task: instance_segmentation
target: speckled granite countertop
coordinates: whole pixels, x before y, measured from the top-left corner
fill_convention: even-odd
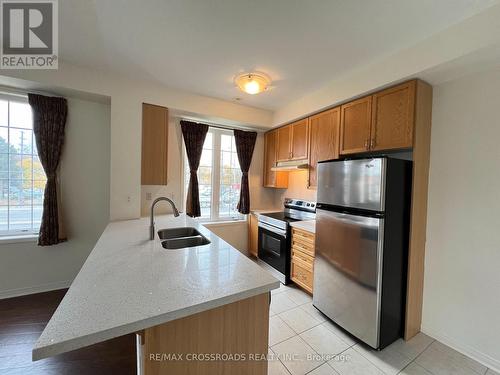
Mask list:
[[[302,221],[291,222],[290,225],[293,227],[307,231],[313,233],[315,233],[316,220],[304,220]]]
[[[196,228],[212,242],[208,245],[174,250],[163,249],[159,239],[149,241],[149,218],[114,222],[108,225],[40,337],[33,349],[33,359],[37,360],[90,345],[157,325],[270,291],[279,287],[279,282],[268,273],[199,223],[184,215],[174,219],[172,215],[156,216],[156,229],[191,226]]]

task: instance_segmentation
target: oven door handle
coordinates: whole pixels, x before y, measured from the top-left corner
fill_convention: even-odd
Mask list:
[[[258,227],[268,230],[281,236],[286,238],[286,234],[287,234],[286,230],[283,230],[267,224],[262,222],[258,222]]]

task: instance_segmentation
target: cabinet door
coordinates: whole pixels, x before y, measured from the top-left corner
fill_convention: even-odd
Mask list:
[[[272,131],[265,133],[264,137],[264,180],[264,187],[274,187],[276,178],[276,173],[270,169],[275,166],[276,156],[276,141],[277,131]]]
[[[372,97],[368,96],[346,104],[341,106],[341,130],[340,153],[343,154],[349,154],[369,151],[369,147],[371,124],[371,109]]]
[[[290,160],[291,156],[291,149],[290,145],[291,133],[291,126],[290,125],[279,128],[277,131],[277,161],[285,161]]]
[[[373,95],[372,107],[372,115],[371,146],[371,150],[381,150],[411,148],[413,141],[413,134],[415,103],[415,81],[411,81],[401,85],[387,89]]]
[[[257,215],[251,214],[249,216],[249,226],[248,230],[249,238],[248,250],[250,254],[256,257],[258,256],[258,220],[256,216]]]
[[[293,160],[307,159],[308,155],[308,144],[309,122],[307,118],[290,125],[291,129],[291,155],[290,159]]]
[[[288,172],[275,172],[270,169],[275,166],[276,162],[277,144],[277,130],[268,132],[264,134],[264,160],[263,183],[264,187],[286,188],[288,185]]]
[[[323,112],[309,118],[309,134],[310,132],[309,143],[310,155],[309,159],[308,186],[313,187],[317,186],[317,161],[335,159],[339,157],[339,137],[340,115],[340,107],[327,111]]]
[[[303,262],[296,258],[293,258],[291,264],[291,279],[298,285],[310,293],[313,293],[313,273],[306,263]]]
[[[142,140],[141,163],[141,185],[167,185],[167,174],[168,134],[168,109],[160,106],[143,103],[142,110]]]

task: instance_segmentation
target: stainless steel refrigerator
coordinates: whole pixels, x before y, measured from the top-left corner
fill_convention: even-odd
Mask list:
[[[314,268],[314,282],[313,305],[334,322],[353,335],[375,349],[382,349],[402,335],[406,289],[406,276],[409,230],[409,219],[411,188],[411,161],[380,157],[367,159],[339,160],[319,163],[316,218],[316,252]]]

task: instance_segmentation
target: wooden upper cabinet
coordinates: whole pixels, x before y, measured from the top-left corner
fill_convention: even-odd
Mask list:
[[[264,187],[274,187],[276,180],[276,173],[270,169],[275,166],[276,160],[276,151],[277,131],[271,131],[264,134],[264,140]]]
[[[413,143],[413,135],[415,104],[415,97],[416,81],[410,81],[403,84],[375,93],[372,97],[372,117],[371,140],[370,146],[371,150],[381,150],[411,148]]]
[[[372,97],[368,96],[343,105],[341,107],[341,125],[340,154],[350,154],[354,153],[365,152],[369,150],[371,123],[371,115]]]
[[[308,145],[309,125],[308,118],[307,118],[277,129],[278,134],[277,149],[277,160],[278,162],[294,160],[307,159],[308,155],[308,151],[309,143]]]
[[[141,185],[167,185],[168,145],[168,109],[164,107],[150,104],[143,103],[142,108],[142,141],[141,164]]]
[[[309,118],[309,142],[310,152],[309,157],[308,186],[313,187],[317,186],[317,165],[318,161],[334,159],[338,158],[339,154],[340,110],[340,106],[333,109],[320,113]]]
[[[275,135],[266,142],[273,145],[275,154],[274,160],[271,156],[266,157],[264,186],[275,187],[284,186],[276,181],[277,174],[269,170],[274,163],[295,160],[308,159],[309,163],[308,182],[308,187],[317,187],[317,162],[323,160],[337,159],[340,155],[345,155],[397,149],[408,149],[413,147],[413,136],[420,106],[418,96],[418,87],[422,86],[421,81],[412,80],[359,99],[346,103],[341,106],[295,122],[277,129]],[[269,156],[270,152],[266,145],[266,151]]]
[[[274,130],[269,132],[265,133],[264,138],[264,176],[263,181],[264,187],[286,188],[288,185],[288,172],[275,172],[270,169],[275,166],[276,162],[277,151],[278,131]]]
[[[285,126],[277,129],[277,161],[285,161],[290,160],[291,156],[290,139],[291,141],[291,125]]]
[[[301,120],[296,122],[290,125],[291,130],[290,143],[290,160],[294,160],[307,159],[308,155],[308,145],[309,127],[309,123],[308,118]]]

